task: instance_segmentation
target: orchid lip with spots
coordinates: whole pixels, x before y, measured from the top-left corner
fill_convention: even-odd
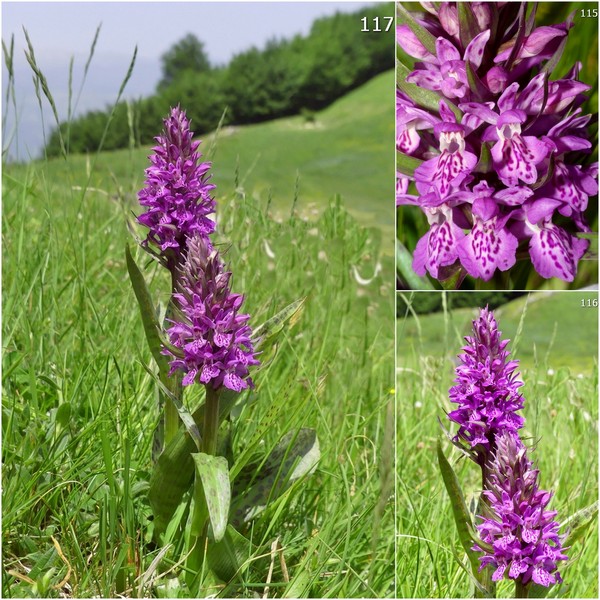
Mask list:
[[[527,257],[538,276],[574,282],[580,262],[589,250],[590,227],[587,218],[589,200],[598,194],[596,150],[592,144],[591,128],[598,116],[585,113],[585,105],[591,86],[579,80],[582,64],[576,63],[566,72],[556,67],[574,27],[572,16],[558,24],[536,26],[535,11],[525,3],[463,3],[459,11],[457,2],[422,3],[424,12],[405,19],[397,27],[397,44],[411,60],[396,92],[397,205],[418,206],[425,214],[430,227],[414,248],[413,271],[442,280],[451,272],[488,282]]]

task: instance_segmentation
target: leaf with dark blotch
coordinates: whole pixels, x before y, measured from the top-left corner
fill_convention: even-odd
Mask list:
[[[223,538],[210,547],[207,556],[209,566],[218,578],[225,582],[229,582],[236,578],[242,581],[241,576],[250,564],[247,560],[249,556],[255,556],[255,549],[251,541],[246,538],[232,526],[228,525]]]
[[[233,498],[230,521],[235,526],[239,526],[253,519],[267,507],[268,503],[273,501],[287,490],[295,482],[313,471],[320,457],[320,452],[318,439],[314,430],[304,428],[297,432],[290,432],[283,437],[270,454],[262,466],[252,465],[247,465],[236,478],[233,488]]]
[[[194,464],[191,456],[197,449],[195,443],[182,426],[179,431],[167,445],[158,460],[151,475],[148,496],[154,517],[155,535],[160,536],[165,532],[168,525],[183,497],[193,483],[194,471]],[[220,396],[219,409],[219,418],[221,423],[227,416],[233,407],[245,394],[241,395],[228,389],[223,389]],[[204,405],[194,410],[193,417],[194,421],[201,432],[203,425]]]
[[[195,486],[195,494],[194,501],[198,503],[205,502],[214,540],[218,542],[223,539],[227,525],[231,498],[231,491],[229,477],[229,469],[227,461],[224,457],[210,455],[203,453],[193,453],[192,458],[195,464],[196,481],[201,484]],[[205,523],[200,523],[198,528],[190,532],[194,535],[200,535]]]
[[[586,531],[595,520],[597,518],[598,510],[598,502],[594,502],[594,503],[576,512],[563,522],[562,526],[567,532],[563,542],[563,547],[570,547],[584,535]]]

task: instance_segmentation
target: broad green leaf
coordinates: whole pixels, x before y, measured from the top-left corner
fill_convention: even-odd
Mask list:
[[[265,509],[268,503],[273,501],[287,490],[292,484],[312,471],[320,458],[319,442],[315,430],[302,428],[299,432],[290,432],[285,435],[272,451],[262,466],[255,463],[247,466],[236,477],[233,488],[233,494],[234,498],[231,509],[231,522],[235,525],[240,525],[253,519]]]
[[[197,450],[195,443],[184,428],[180,427],[179,431],[167,445],[158,460],[151,475],[148,496],[154,517],[155,532],[158,537],[164,533],[183,496],[192,484],[194,475],[194,463],[190,455]],[[219,410],[221,422],[226,418],[235,404],[243,395],[224,388],[220,396]],[[194,411],[192,418],[201,432],[203,424],[204,405]]]
[[[412,177],[416,168],[420,166],[424,161],[401,152],[396,152],[396,167],[398,171],[405,175]]]
[[[444,483],[450,499],[454,518],[459,538],[471,566],[472,577],[474,581],[474,596],[478,598],[483,597],[495,597],[495,584],[491,580],[490,568],[479,571],[480,564],[477,553],[471,549],[475,539],[481,546],[482,544],[475,534],[471,516],[468,509],[459,483],[455,473],[443,452],[439,438],[437,444],[437,452],[438,462]]]
[[[206,506],[214,539],[217,543],[224,537],[228,520],[231,497],[231,492],[229,476],[229,468],[226,458],[219,456],[213,456],[203,453],[193,453],[192,457],[195,464],[197,481],[201,481],[201,485],[196,487],[194,501],[200,502],[199,492],[203,494],[203,500]],[[202,532],[192,530],[193,534],[198,535]]]
[[[479,572],[479,562],[477,553],[471,549],[474,541],[483,545],[476,535],[471,517],[464,498],[457,476],[443,453],[440,440],[438,438],[437,447],[437,456],[440,469],[445,486],[451,501],[452,510],[460,541],[471,565],[473,576],[477,582],[474,592],[475,597],[495,597],[495,583],[491,581],[491,571],[488,567]]]
[[[401,242],[396,239],[396,262],[397,272],[407,285],[408,289],[415,290],[434,290],[433,286],[427,278],[418,276],[414,271],[412,267],[413,258],[411,254]]]
[[[567,532],[564,540],[563,541],[563,546],[570,547],[585,534],[587,530],[597,517],[598,511],[598,502],[594,502],[594,503],[578,511],[565,520],[562,526]]]
[[[277,335],[283,329],[286,322],[290,320],[290,328],[299,319],[304,309],[304,305],[306,301],[306,296],[293,302],[280,311],[275,315],[254,329],[253,338],[255,349],[260,349],[269,340]]]
[[[399,1],[396,5],[397,9],[397,24],[399,25],[406,24],[412,31],[421,43],[429,52],[435,56],[437,55],[436,46],[436,40],[435,36],[422,26],[418,22],[402,5]]]
[[[155,316],[155,311],[150,294],[144,278],[135,261],[129,249],[129,245],[126,243],[126,262],[129,275],[139,308],[147,341],[153,357],[159,368],[162,377],[169,371],[168,360],[166,356],[161,354],[162,345],[161,336],[161,328]]]
[[[218,542],[209,546],[207,558],[209,566],[215,575],[224,582],[228,582],[236,578],[241,580],[242,573],[246,570],[249,565],[248,558],[255,555],[255,549],[251,541],[246,538],[232,526],[228,524],[224,537]]]

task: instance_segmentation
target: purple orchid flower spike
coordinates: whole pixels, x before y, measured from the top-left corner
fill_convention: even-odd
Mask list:
[[[201,154],[198,150],[200,141],[194,142],[187,114],[177,106],[171,110],[170,116],[164,120],[164,130],[162,135],[156,138],[157,144],[153,149],[154,153],[149,157],[151,165],[146,171],[145,186],[138,194],[140,204],[149,209],[138,217],[138,222],[150,229],[143,243],[145,247],[156,246],[172,272],[180,261],[189,236],[198,235],[208,238],[215,228],[215,223],[209,216],[215,212],[215,202],[210,193],[216,186],[208,182],[211,163],[200,162]]]
[[[182,382],[184,386],[198,382],[218,389],[223,386],[238,392],[252,385],[248,367],[258,364],[251,339],[251,329],[247,322],[251,316],[239,313],[244,297],[230,292],[229,283],[231,273],[225,271],[217,251],[212,249],[205,237],[197,235],[188,240],[185,261],[181,267],[174,299],[177,309],[175,317],[171,320],[172,326],[167,330],[172,348],[165,348],[162,353],[172,357],[170,375],[179,370],[185,373]]]
[[[588,250],[590,229],[586,217],[591,198],[598,195],[597,164],[591,160],[594,150],[590,133],[596,117],[581,110],[591,86],[579,80],[582,63],[576,62],[568,72],[557,79],[549,67],[557,63],[573,27],[572,19],[553,25],[535,26],[535,11],[528,11],[523,3],[468,2],[460,5],[456,2],[423,3],[424,15],[409,17],[403,8],[398,14],[406,20],[397,27],[397,39],[404,52],[416,59],[399,85],[396,108],[398,164],[397,205],[418,207],[426,214],[430,230],[421,236],[414,251],[413,270],[440,280],[452,275],[451,285],[459,285],[466,275],[489,282],[500,272],[509,272],[529,254],[530,265],[542,278],[559,278],[566,282],[575,281],[579,264]]]
[[[527,455],[527,450],[515,431],[503,431],[496,435],[496,449],[488,467],[488,488],[483,493],[489,507],[488,514],[481,517],[477,529],[482,543],[473,545],[473,550],[482,553],[480,570],[489,565],[494,569],[492,580],[499,581],[507,576],[524,587],[533,583],[546,587],[562,581],[558,568],[558,562],[567,560],[558,534],[559,523],[554,520],[557,512],[546,510],[552,496],[549,492],[539,489],[537,481],[538,475]]]
[[[518,390],[522,385],[517,371],[519,361],[509,360],[510,353],[506,348],[510,340],[503,340],[492,312],[485,308],[480,310],[478,318],[473,321],[473,335],[465,338],[467,344],[458,358],[460,363],[456,369],[455,385],[449,391],[450,401],[459,406],[448,414],[448,418],[460,426],[454,441],[466,443],[477,457],[477,462],[483,467],[496,448],[496,434],[505,431],[515,432],[523,426],[524,418],[516,412],[523,408],[524,400]]]

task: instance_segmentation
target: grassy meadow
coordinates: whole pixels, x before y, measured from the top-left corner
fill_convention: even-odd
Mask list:
[[[458,538],[449,499],[440,474],[436,457],[436,443],[441,437],[444,452],[461,482],[467,504],[473,512],[481,484],[480,471],[444,438],[438,419],[454,434],[456,427],[444,417],[454,406],[449,402],[448,391],[452,384],[456,359],[477,313],[475,309],[460,309],[429,315],[403,315],[397,321],[397,387],[398,391],[397,454],[398,474],[397,485],[398,597],[472,597],[473,585],[460,563],[468,564]],[[598,309],[581,307],[581,302],[599,298],[596,292],[563,292],[559,293],[534,293],[505,304],[494,311],[504,338],[510,338],[511,359],[520,359],[520,371],[525,385],[520,389],[525,399],[523,437],[537,447],[530,456],[539,470],[540,488],[555,491],[549,509],[558,511],[558,522],[598,500],[598,410],[597,365]],[[567,553],[570,558],[560,569],[565,584],[551,587],[549,597],[594,598],[598,597],[598,530],[595,522]],[[498,587],[498,597],[513,597],[515,584],[503,580]]]
[[[317,115],[312,129],[297,118],[241,129],[218,138],[212,170],[217,187],[217,241],[233,274],[233,291],[246,294],[244,310],[252,315],[251,324],[257,325],[299,297],[307,297],[300,319],[284,331],[275,355],[266,355],[250,399],[234,416],[233,469],[249,450],[271,449],[286,432],[308,426],[317,430],[322,455],[315,472],[272,503],[246,527],[242,568],[233,582],[206,578],[202,594],[244,597],[385,597],[394,596],[393,445],[393,258],[385,249],[392,220],[392,156],[386,149],[392,140],[392,74],[386,74]],[[131,212],[139,212],[134,192],[141,187],[149,148],[4,167],[2,226],[3,323],[2,506],[3,597],[186,597],[182,581],[181,544],[157,545],[151,538],[152,522],[147,496],[153,434],[159,420],[154,379],[143,366],[152,364],[125,264],[125,244],[135,245],[125,223]],[[137,250],[154,298],[164,305],[168,299],[169,280]],[[187,389],[185,403],[197,404],[199,391]],[[313,205],[319,216],[308,218]],[[185,523],[184,504],[178,517]]]

